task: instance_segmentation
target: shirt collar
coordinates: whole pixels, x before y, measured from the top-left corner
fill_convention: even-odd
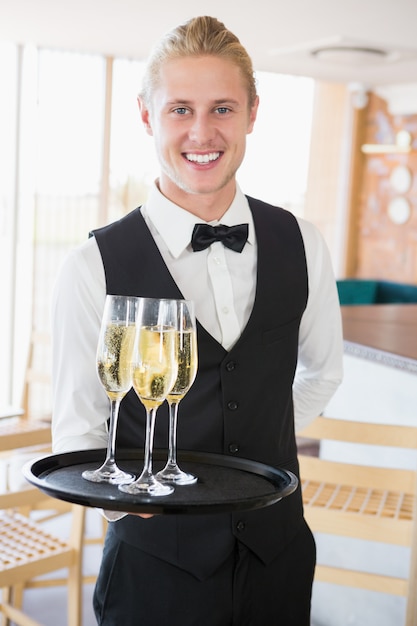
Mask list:
[[[159,190],[157,184],[154,184],[151,189],[144,208],[148,217],[165,243],[173,257],[178,258],[186,248],[190,245],[193,228],[196,223],[204,223],[204,221],[167,199]],[[209,224],[223,224],[229,226],[245,223],[249,224],[248,242],[253,245],[255,242],[255,238],[252,214],[246,197],[237,185],[234,201],[219,221],[213,221]]]

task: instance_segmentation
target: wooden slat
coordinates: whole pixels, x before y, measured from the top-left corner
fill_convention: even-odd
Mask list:
[[[24,626],[44,626],[31,618],[20,610],[10,605],[0,601],[0,608],[3,614],[11,620]]]
[[[411,556],[409,574],[409,589],[412,590],[408,598],[406,612],[406,626],[417,626],[417,548],[417,487],[414,496],[414,524],[412,529],[411,548]]]
[[[381,575],[349,570],[345,570],[335,567],[321,565],[317,565],[315,576],[317,580],[334,584],[363,588],[371,591],[375,591],[402,596],[407,595],[408,589],[408,582],[404,579]]]
[[[48,422],[34,419],[27,419],[23,417],[13,417],[0,420],[0,451],[10,450],[38,445],[51,443],[51,426]]]
[[[307,477],[311,480],[326,481],[336,484],[354,485],[366,488],[372,487],[414,494],[415,487],[416,475],[415,471],[402,469],[373,467],[326,460],[308,456],[299,455],[300,467],[300,474],[302,479]]]
[[[45,369],[36,365],[36,354],[39,349],[44,350],[50,350],[51,338],[49,333],[32,329],[30,341],[21,401],[21,405],[26,419],[31,419],[31,408],[30,403],[31,387],[38,385],[42,386],[46,389],[51,385],[51,377],[49,373],[45,372]],[[50,415],[44,416],[50,418]]]
[[[384,518],[364,515],[341,511],[329,510],[324,510],[319,507],[314,507],[304,506],[305,518],[313,531],[367,540],[376,541],[398,545],[409,546],[412,532],[412,526],[413,522],[410,520],[400,520],[389,518]]]
[[[315,439],[324,439],[357,443],[361,443],[394,447],[417,449],[417,429],[414,427],[401,425],[368,423],[355,421],[334,419],[329,417],[317,417],[313,422],[300,433],[300,436]]]
[[[38,489],[28,485],[29,488],[15,492],[10,491],[0,492],[0,509],[8,509],[24,507],[37,508],[39,502],[45,503],[49,498]]]

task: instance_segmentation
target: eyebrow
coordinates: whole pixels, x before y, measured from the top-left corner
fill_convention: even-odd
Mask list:
[[[182,105],[183,106],[192,105],[194,101],[183,99],[175,99],[177,100],[166,101],[166,106]],[[221,98],[213,101],[212,105],[218,105],[227,104],[238,105],[241,104],[237,101],[233,99],[229,98]]]

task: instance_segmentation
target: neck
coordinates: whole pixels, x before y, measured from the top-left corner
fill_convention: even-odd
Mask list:
[[[232,203],[236,193],[236,185],[234,180],[233,184],[221,189],[217,192],[204,194],[204,193],[194,194],[184,191],[177,187],[173,189],[165,185],[159,180],[157,184],[160,191],[164,196],[185,210],[191,213],[203,221],[208,222],[221,219]]]

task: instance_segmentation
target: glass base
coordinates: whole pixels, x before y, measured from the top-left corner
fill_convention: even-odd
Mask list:
[[[120,491],[132,495],[165,496],[169,495],[174,492],[174,487],[166,484],[162,484],[152,476],[144,478],[138,477],[140,478],[130,484],[122,484],[118,487]]]
[[[135,476],[129,473],[123,471],[117,468],[115,469],[102,469],[101,468],[94,470],[86,470],[82,473],[82,477],[86,480],[92,482],[99,483],[103,483],[117,485],[127,484],[131,483],[135,480]]]
[[[163,483],[167,483],[177,485],[189,485],[197,483],[198,478],[192,474],[183,471],[176,465],[171,466],[167,466],[156,474],[156,478]]]

